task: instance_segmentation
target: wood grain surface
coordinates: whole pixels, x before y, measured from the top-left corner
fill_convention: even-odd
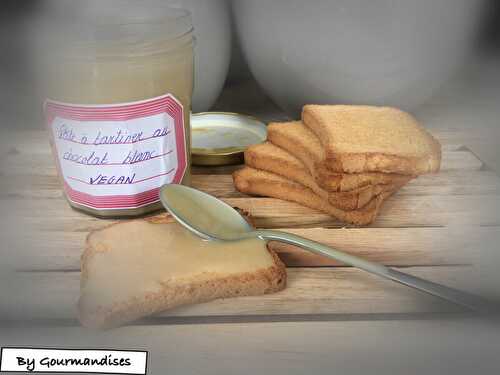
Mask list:
[[[370,227],[356,228],[345,225],[326,215],[292,203],[269,198],[245,196],[235,190],[230,173],[240,166],[217,168],[193,168],[193,186],[223,199],[230,204],[248,211],[258,227],[283,229],[369,259],[405,269],[411,273],[456,287],[473,288],[474,283],[465,283],[481,256],[483,238],[500,241],[500,178],[486,167],[466,146],[454,142],[455,138],[437,134],[443,143],[443,168],[439,174],[423,176],[411,182],[386,202],[378,219]],[[2,267],[14,271],[17,293],[9,293],[9,285],[1,284],[0,291],[11,297],[0,306],[0,314],[22,319],[75,319],[75,305],[79,292],[79,260],[85,238],[91,230],[100,228],[117,220],[101,220],[71,209],[65,200],[58,180],[45,133],[39,130],[0,135],[1,150],[5,150],[0,159],[0,209],[9,215],[0,215],[0,236],[8,252],[3,254]],[[289,286],[284,292],[262,297],[245,297],[180,308],[160,315],[164,317],[240,317],[261,316],[271,320],[276,317],[305,315],[331,317],[335,315],[425,313],[455,311],[455,307],[420,293],[347,267],[341,267],[335,262],[283,244],[270,243],[288,266]]]

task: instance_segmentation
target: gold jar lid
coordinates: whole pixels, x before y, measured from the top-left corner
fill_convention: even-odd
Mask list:
[[[253,117],[235,113],[223,112],[205,112],[191,115],[192,153],[192,164],[202,166],[216,166],[236,164],[240,164],[244,162],[244,151],[248,146],[264,142],[267,136],[267,129],[264,123]]]

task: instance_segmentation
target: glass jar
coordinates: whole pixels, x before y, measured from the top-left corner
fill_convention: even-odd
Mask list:
[[[141,6],[139,2],[129,2],[125,8],[101,10],[75,22],[66,20],[56,28],[52,28],[46,69],[44,73],[44,85],[46,94],[45,115],[59,174],[70,206],[100,217],[138,216],[161,208],[158,191],[163,184],[174,183],[190,184],[190,112],[193,87],[193,42],[190,12],[158,5]]]

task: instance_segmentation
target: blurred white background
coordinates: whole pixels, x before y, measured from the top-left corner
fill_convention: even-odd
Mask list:
[[[247,112],[268,103],[267,93],[290,114],[294,114],[307,93],[316,101],[371,102],[408,106],[414,109],[416,104],[429,102],[431,94],[438,90],[443,68],[424,70],[424,64],[440,65],[449,60],[422,55],[423,63],[401,65],[400,69],[415,70],[421,68],[421,72],[408,71],[404,74],[412,81],[398,85],[383,75],[363,73],[365,68],[373,66],[362,53],[357,64],[352,63],[353,51],[347,52],[352,55],[327,58],[321,55],[304,58],[300,55],[318,51],[314,44],[324,39],[324,35],[297,48],[293,59],[293,50],[276,42],[281,34],[264,29],[266,20],[261,18],[252,2],[224,0],[137,0],[145,3],[149,1],[164,2],[177,7],[186,7],[192,11],[196,32],[196,80],[194,100],[194,112],[214,108],[232,110],[248,108]],[[2,52],[0,59],[0,113],[3,118],[2,127],[41,128],[39,101],[35,94],[36,63],[33,57],[33,39],[37,31],[33,26],[38,17],[59,1],[49,0],[2,0],[0,10],[0,47]],[[461,68],[454,76],[455,81],[462,79],[483,60],[488,62],[500,53],[500,3],[494,0],[482,0],[465,1],[460,4],[483,4],[479,12],[473,5],[467,17],[457,13],[456,22],[463,23],[463,28],[473,28],[466,36],[472,40],[470,48],[464,49],[468,54],[463,57],[465,65],[452,62]],[[391,28],[382,29],[375,24],[357,25],[351,23],[344,38],[353,46],[370,39],[367,34],[378,30],[387,40]],[[294,17],[302,12],[294,2],[287,3],[275,0],[264,2],[273,5],[265,9],[278,14],[276,23],[280,26],[280,16]],[[331,70],[340,72],[337,76],[320,79],[322,71],[305,74],[310,62],[316,59],[332,64]],[[414,38],[421,46],[427,44],[420,38],[427,38],[432,48],[422,48],[417,52],[433,54],[440,50],[447,52],[447,48],[432,43],[432,35],[422,30],[421,35]],[[360,13],[356,6],[349,7],[342,1],[330,3],[336,5],[324,8],[327,13],[337,9],[347,17],[358,17]],[[304,15],[302,25],[292,25],[287,31],[299,30],[317,21],[320,13],[312,11]],[[264,92],[253,84],[234,96],[234,87],[252,79],[253,72]],[[495,90],[490,81],[483,78],[483,84],[489,85],[489,94],[500,100],[500,86]],[[440,20],[429,15],[428,20],[421,19],[421,28],[429,28]],[[103,3],[88,0],[69,2],[79,8]],[[285,58],[297,61],[286,66],[295,69],[292,75],[281,71]],[[347,46],[332,39],[330,49],[343,51]],[[224,96],[216,103],[224,84],[231,94]],[[388,57],[381,54],[373,65],[379,66]],[[395,59],[411,59],[411,48],[405,48],[407,56],[400,56]],[[500,75],[492,66],[488,74],[493,78]],[[413,28],[405,27],[407,32],[419,30],[418,19]],[[388,45],[398,45],[397,34]],[[453,7],[445,0],[440,0],[443,7]],[[316,86],[315,90],[306,91],[311,82]],[[260,28],[265,40],[258,43]],[[432,2],[406,1],[414,5]],[[370,79],[369,85],[363,81],[363,74]],[[423,14],[425,6],[414,8]],[[245,60],[251,61],[251,74]],[[321,29],[338,29],[325,25]],[[461,30],[460,25],[454,25],[455,31]],[[412,89],[405,93],[404,85]],[[233,7],[234,18],[229,17]],[[243,54],[239,41],[243,42]],[[373,72],[383,69],[375,67]],[[464,39],[466,34],[457,36]],[[336,21],[332,14],[332,24]]]

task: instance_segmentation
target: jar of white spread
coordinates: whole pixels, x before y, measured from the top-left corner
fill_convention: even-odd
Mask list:
[[[189,12],[157,5],[146,5],[136,2],[128,4],[126,9],[99,13],[93,16],[72,24],[66,20],[65,27],[56,28],[59,38],[53,38],[44,81],[46,99],[44,107],[52,148],[65,194],[71,206],[97,216],[108,217],[137,216],[160,208],[158,192],[162,184],[175,183],[190,184],[190,111],[193,86],[193,48],[192,25]],[[68,36],[63,35],[66,27]]]

